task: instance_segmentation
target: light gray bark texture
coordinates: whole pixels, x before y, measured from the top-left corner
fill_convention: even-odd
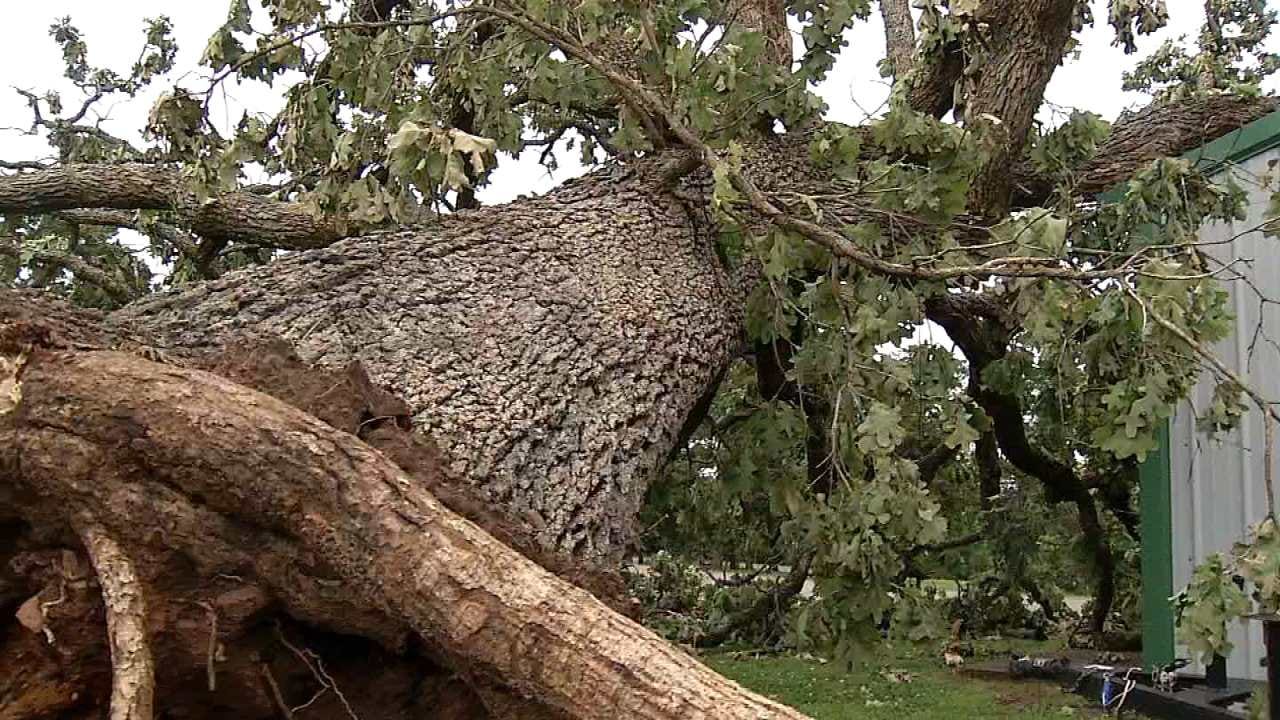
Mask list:
[[[417,427],[441,444],[456,471],[508,511],[534,522],[544,546],[607,562],[625,552],[651,471],[672,448],[683,424],[739,346],[742,297],[730,271],[719,260],[707,219],[662,189],[658,169],[650,163],[628,169],[615,167],[569,183],[548,196],[443,218],[438,227],[346,239],[320,250],[293,253],[270,264],[127,308],[118,315],[187,348],[211,344],[245,331],[283,336],[309,361],[337,365],[360,360],[372,376],[411,403]]]

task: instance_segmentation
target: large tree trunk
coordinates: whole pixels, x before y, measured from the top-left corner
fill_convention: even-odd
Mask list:
[[[202,380],[108,356],[62,362],[42,355],[24,370],[23,414],[0,446],[18,449],[0,464],[0,494],[21,488],[21,497],[0,497],[15,540],[0,562],[22,570],[0,578],[0,610],[34,609],[56,641],[14,626],[0,643],[0,666],[27,669],[0,690],[0,716],[22,718],[97,711],[111,694],[101,599],[82,579],[68,580],[59,557],[84,555],[74,534],[59,531],[71,509],[98,508],[104,525],[142,562],[157,669],[156,707],[201,716],[270,717],[315,698],[307,713],[341,718],[349,702],[364,717],[415,717],[451,705],[440,717],[596,717],[615,714],[614,703],[640,717],[791,717],[720,678],[655,637],[489,541],[464,551],[437,544],[461,531],[422,525],[422,507],[382,511],[387,490],[431,492],[574,584],[615,600],[618,586],[581,567],[584,562],[614,564],[627,547],[648,480],[741,345],[742,289],[715,250],[716,235],[698,203],[687,205],[669,191],[668,163],[652,161],[600,171],[544,197],[441,219],[435,226],[353,238],[141,303],[98,321],[112,335],[75,343],[140,349],[149,357],[187,357],[240,384],[222,383],[198,400]],[[259,387],[371,443],[370,433],[407,425],[441,445],[448,472],[484,492],[479,502],[418,474],[412,489],[382,478],[366,494],[314,512],[299,506],[325,481],[358,493],[374,460],[352,449],[336,455],[289,455],[292,430],[274,429],[242,386]],[[109,448],[119,413],[142,417],[126,431],[171,438],[164,455],[105,456],[83,444]],[[243,344],[244,334],[282,337],[320,370],[281,374],[273,355]],[[356,361],[407,404],[358,392],[367,401],[331,407],[353,385],[340,370]],[[8,326],[61,324],[61,313],[43,306],[27,314],[9,298]],[[41,412],[77,414],[84,427],[72,435],[56,422],[23,424]],[[407,468],[423,464],[397,444],[374,443]],[[95,455],[79,480],[63,469],[81,451]],[[246,350],[238,361],[208,364],[226,342]],[[428,603],[430,611],[391,607],[387,602]],[[304,661],[316,653],[331,681]],[[62,381],[91,383],[77,390],[51,389]],[[338,524],[358,533],[334,544]],[[203,478],[197,488],[164,473]],[[310,463],[310,479],[284,477]],[[568,562],[542,552],[550,548],[577,558]],[[291,524],[324,521],[324,532]],[[101,408],[98,431],[87,407]],[[314,376],[308,389],[290,378]],[[197,462],[183,451],[211,453]],[[211,426],[228,434],[201,436]]]
[[[660,189],[661,178],[651,163],[594,173],[542,198],[445,217],[434,227],[343,240],[322,250],[289,255],[269,265],[129,307],[117,318],[160,335],[167,346],[194,348],[220,344],[231,334],[247,331],[283,336],[310,362],[338,367],[357,360],[412,407],[416,426],[440,442],[455,471],[486,491],[490,499],[537,526],[543,545],[597,560],[617,560],[629,544],[649,472],[669,452],[687,418],[739,347],[742,294],[718,256],[704,214]]]

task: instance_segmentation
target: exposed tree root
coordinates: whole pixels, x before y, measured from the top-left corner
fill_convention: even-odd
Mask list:
[[[146,624],[147,618],[145,595],[133,562],[125,551],[105,529],[93,522],[78,522],[78,531],[88,552],[102,590],[113,670],[109,720],[148,720],[152,719],[155,688],[154,665]]]
[[[411,717],[443,704],[423,689],[424,669],[442,663],[462,673],[464,717],[785,718],[800,715],[742,690],[572,585],[548,573],[441,504],[427,489],[433,481],[403,469],[356,437],[319,421],[316,417],[218,375],[120,352],[88,349],[44,327],[0,324],[0,354],[27,356],[18,382],[21,399],[0,423],[0,507],[16,508],[37,542],[74,544],[67,520],[92,511],[107,533],[134,552],[143,585],[164,588],[148,616],[157,633],[158,704],[168,698],[200,718],[219,714],[192,701],[202,698],[242,717],[279,717],[281,702],[295,714],[302,703],[317,717]],[[217,692],[206,690],[207,645],[211,624],[202,602],[215,609],[218,619]],[[397,412],[364,409],[357,424],[391,432]],[[85,689],[93,684],[90,669],[103,654],[101,639],[84,651]],[[389,711],[377,682],[395,682],[399,671],[412,680],[398,685]],[[273,618],[285,618],[288,645],[305,650],[306,662],[274,633]],[[520,711],[487,712],[504,693]],[[443,693],[456,683],[447,680],[427,689]],[[182,643],[164,635],[175,630],[185,633]],[[294,640],[287,627],[297,627],[306,640]]]

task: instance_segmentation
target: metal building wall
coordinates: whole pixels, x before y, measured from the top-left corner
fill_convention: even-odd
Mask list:
[[[1185,587],[1196,564],[1213,552],[1229,552],[1233,543],[1244,538],[1249,526],[1265,516],[1264,431],[1261,414],[1255,409],[1247,413],[1236,430],[1214,439],[1196,430],[1196,410],[1210,403],[1215,382],[1207,377],[1175,414],[1170,427],[1170,493],[1172,534],[1173,590]],[[1260,302],[1259,294],[1280,301],[1280,239],[1267,239],[1259,231],[1245,232],[1263,222],[1271,194],[1258,183],[1280,159],[1280,149],[1273,149],[1240,161],[1228,171],[1249,194],[1248,219],[1232,223],[1208,223],[1201,231],[1201,241],[1223,243],[1205,249],[1220,261],[1249,260],[1251,265],[1241,269],[1257,289],[1239,279],[1229,280],[1230,272],[1222,276],[1236,319],[1236,331],[1214,349],[1219,358],[1268,398],[1280,399],[1280,305]],[[1259,661],[1266,655],[1259,623],[1232,626],[1231,639],[1236,648],[1228,660],[1229,676],[1265,680],[1266,674]],[[1272,459],[1280,466],[1280,457]]]

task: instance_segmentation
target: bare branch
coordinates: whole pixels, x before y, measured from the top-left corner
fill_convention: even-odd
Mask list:
[[[80,122],[90,110],[94,104],[101,100],[106,95],[106,91],[102,89],[97,89],[86,98],[77,112],[70,117],[57,122],[69,125],[74,125]]]
[[[61,210],[54,215],[70,224],[125,228],[130,229],[166,243],[185,256],[195,259],[200,255],[198,240],[179,227],[167,223],[157,222],[147,223],[142,221],[136,212],[124,210],[94,209]]]
[[[50,167],[50,165],[36,161],[6,161],[0,160],[0,169],[17,171],[38,170],[43,170]]]
[[[45,120],[41,108],[41,98],[33,92],[17,87],[12,88],[27,101],[33,115],[32,124],[26,134],[34,135],[41,126],[45,125]]]

